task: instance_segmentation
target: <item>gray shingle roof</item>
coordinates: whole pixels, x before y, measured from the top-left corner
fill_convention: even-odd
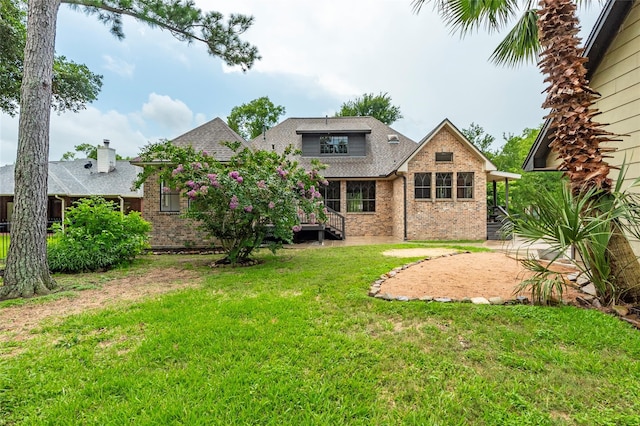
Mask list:
[[[115,169],[108,173],[97,173],[96,160],[78,159],[79,160],[49,162],[48,173],[48,195],[61,195],[74,197],[95,195],[102,196],[120,196],[130,198],[143,198],[143,189],[134,190],[131,189],[133,183],[142,168],[132,165],[127,161],[117,161]],[[14,195],[14,165],[7,165],[0,168],[0,195]],[[93,166],[88,169],[84,167],[90,160]]]
[[[171,141],[174,145],[184,147],[191,146],[197,151],[205,151],[212,155],[219,161],[228,161],[234,153],[229,148],[220,144],[220,142],[240,142],[244,147],[248,147],[248,143],[237,133],[233,130],[220,118],[216,118],[204,124],[177,137]]]
[[[289,118],[277,125],[251,141],[251,146],[257,149],[273,149],[280,154],[289,144],[298,149],[302,149],[302,133],[339,132],[358,132],[366,134],[366,155],[362,157],[318,157],[327,167],[322,174],[328,178],[371,178],[391,175],[402,164],[403,160],[413,152],[418,145],[412,140],[376,119],[372,117],[322,117],[320,118]],[[306,167],[310,166],[311,158],[302,156],[299,160],[301,165]],[[398,135],[398,143],[389,143],[388,135]]]

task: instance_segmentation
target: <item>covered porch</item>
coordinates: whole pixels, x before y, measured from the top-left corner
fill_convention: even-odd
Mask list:
[[[510,235],[504,235],[501,231],[509,212],[509,181],[514,181],[521,178],[521,174],[499,171],[492,171],[487,174],[487,183],[491,184],[490,196],[487,202],[487,240],[509,240],[513,237]],[[498,200],[498,183],[504,183],[504,202],[502,205]]]

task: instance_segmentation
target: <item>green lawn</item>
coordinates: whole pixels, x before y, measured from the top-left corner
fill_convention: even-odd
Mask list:
[[[386,302],[365,296],[370,285],[380,274],[414,259],[384,258],[380,252],[400,245],[286,250],[274,256],[266,252],[259,256],[265,263],[250,268],[210,270],[201,257],[148,257],[127,269],[111,272],[107,276],[137,275],[149,269],[175,266],[189,269],[205,275],[203,287],[168,294],[140,303],[70,317],[63,322],[45,324],[26,342],[0,343],[0,424],[121,424],[318,425],[543,425],[550,424],[640,425],[640,333],[624,322],[598,312],[569,307],[491,306],[413,302]],[[58,280],[80,286],[91,276],[60,276]]]

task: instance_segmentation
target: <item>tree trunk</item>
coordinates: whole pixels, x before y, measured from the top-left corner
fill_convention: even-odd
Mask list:
[[[616,293],[614,296],[625,301],[634,302],[640,301],[640,264],[632,248],[628,239],[618,225],[614,225],[608,247],[611,272]]]
[[[57,13],[61,0],[29,0],[28,5],[27,35],[24,59],[24,70],[21,91],[19,127],[19,137],[15,171],[14,211],[12,222],[11,239],[4,278],[4,285],[0,289],[0,299],[23,297],[49,293],[57,285],[50,275],[47,260],[47,193],[49,141],[49,129],[52,89],[53,63]]]

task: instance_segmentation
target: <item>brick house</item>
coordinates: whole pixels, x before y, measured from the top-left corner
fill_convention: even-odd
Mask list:
[[[145,220],[149,221],[152,226],[150,241],[153,248],[162,249],[211,246],[212,242],[197,228],[191,220],[182,218],[180,215],[188,209],[188,200],[175,191],[165,191],[163,183],[153,176],[144,183],[144,208],[142,213]],[[229,148],[220,144],[222,142],[239,142],[244,146],[248,146],[247,142],[227,125],[222,119],[216,118],[172,140],[173,145],[185,147],[191,146],[198,151],[205,151],[221,161],[227,160],[234,154]],[[133,160],[132,164],[143,166],[153,166],[153,164],[146,164]]]
[[[222,161],[233,155],[220,141],[238,141],[255,149],[274,150],[281,153],[290,145],[302,152],[298,160],[303,167],[311,165],[311,159],[318,159],[328,167],[322,172],[329,182],[328,186],[321,189],[329,213],[329,222],[324,225],[303,224],[303,231],[316,232],[321,241],[326,235],[335,238],[347,238],[351,236],[387,236],[412,240],[443,240],[460,239],[479,240],[487,238],[487,183],[520,178],[517,174],[500,172],[450,121],[446,119],[418,143],[401,134],[373,117],[327,117],[323,118],[288,118],[248,143],[218,118],[172,140],[178,146],[192,145],[195,149],[209,151]],[[187,210],[187,200],[175,192],[164,192],[161,181],[151,178],[145,183],[143,216],[153,224],[151,243],[154,248],[204,247],[211,244],[194,226],[193,222],[179,216]]]
[[[344,219],[344,228],[334,233],[339,237],[358,236],[391,236],[399,239],[420,240],[487,239],[487,210],[486,183],[520,178],[517,174],[498,172],[493,164],[446,118],[418,144],[373,117],[328,117],[323,118],[288,118],[251,142],[255,149],[271,149],[281,152],[290,144],[303,152],[299,160],[304,167],[315,157],[328,166],[323,172],[330,185],[322,189],[326,205]]]
[[[89,159],[78,159],[70,161],[53,161],[48,163],[48,223],[59,222],[64,219],[64,212],[75,200],[92,196],[100,196],[117,204],[122,212],[137,211],[142,211],[142,204],[143,190],[132,190],[132,184],[142,169],[124,160],[116,160],[116,150],[109,147],[109,141],[104,139],[104,144],[97,147],[97,160]],[[14,180],[14,165],[7,165],[0,168],[0,232],[10,231],[10,224],[13,212]]]

